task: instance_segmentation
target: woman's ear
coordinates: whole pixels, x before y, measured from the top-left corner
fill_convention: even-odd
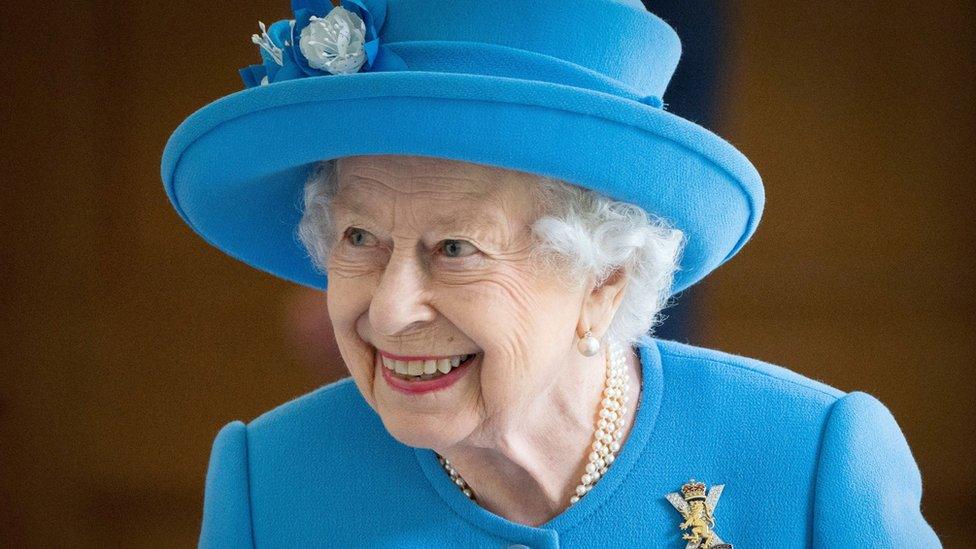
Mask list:
[[[600,338],[609,326],[621,302],[628,279],[623,267],[617,267],[602,284],[594,288],[584,297],[579,322],[577,329],[579,338],[583,336],[588,329],[595,337]]]

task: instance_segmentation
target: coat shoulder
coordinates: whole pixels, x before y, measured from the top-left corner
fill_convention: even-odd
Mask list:
[[[848,393],[817,380],[803,375],[782,366],[758,359],[715,349],[696,346],[672,340],[656,339],[665,370],[670,370],[673,375],[685,378],[692,383],[724,386],[730,391],[751,393],[755,396],[776,396],[788,399],[796,399],[820,402],[828,407]]]
[[[247,424],[249,483],[255,541],[274,540],[282,546],[303,547],[320,545],[322,539],[333,539],[340,546],[355,546],[357,533],[370,526],[364,522],[397,506],[397,498],[405,498],[421,493],[421,473],[411,448],[396,441],[387,431],[378,415],[368,404],[351,378],[347,377],[320,387],[269,410]],[[348,509],[356,509],[361,512],[350,518]],[[399,491],[386,490],[387,486],[399,486]]]

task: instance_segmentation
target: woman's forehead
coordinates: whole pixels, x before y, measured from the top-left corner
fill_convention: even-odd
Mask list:
[[[396,192],[370,192],[366,187],[354,184],[348,187],[360,187],[359,190],[349,190],[336,198],[332,205],[334,214],[338,216],[369,220],[385,225],[395,217],[397,212],[404,214],[415,223],[421,222],[424,227],[445,230],[484,231],[491,227],[509,227],[531,221],[532,197],[527,193],[488,196],[482,193],[468,196],[456,193],[417,193],[404,195]]]
[[[533,180],[533,175],[503,168],[443,158],[393,155],[347,157],[340,159],[339,179],[340,187],[354,192],[359,186],[342,184],[351,181],[371,183],[404,193],[415,192],[443,191],[488,196],[504,191],[506,187],[522,185]]]
[[[535,181],[532,175],[489,166],[458,161],[426,157],[376,156],[347,158],[341,159],[338,187],[334,201],[337,208],[360,211],[379,202],[436,200],[442,203],[459,202],[493,205],[506,209],[528,200],[527,186]]]
[[[497,231],[507,234],[532,222],[538,215],[536,194],[529,189],[537,184],[537,175],[497,167],[439,158],[385,155],[340,158],[339,187],[332,203],[334,216],[367,219],[386,227],[399,210],[413,221],[431,229],[454,230],[481,235],[488,240],[491,233],[494,239],[509,240]]]
[[[491,227],[510,227],[527,223],[534,216],[535,200],[533,193],[526,192],[534,177],[528,174],[463,162],[422,157],[342,158],[339,188],[332,204],[334,214],[366,218],[382,223],[388,222],[397,210],[410,213],[410,218],[432,228],[483,231]]]

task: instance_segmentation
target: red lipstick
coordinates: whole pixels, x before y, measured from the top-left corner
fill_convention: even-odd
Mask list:
[[[402,393],[412,395],[423,394],[447,388],[451,386],[467,372],[475,362],[480,359],[481,354],[477,353],[474,357],[454,368],[446,374],[433,379],[412,381],[397,377],[391,370],[383,365],[379,354],[376,355],[375,366],[382,371],[382,375],[389,386]],[[387,357],[396,356],[383,353]],[[418,358],[410,360],[421,360]],[[438,357],[429,357],[433,359]]]

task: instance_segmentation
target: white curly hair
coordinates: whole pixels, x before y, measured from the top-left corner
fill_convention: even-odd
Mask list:
[[[631,203],[614,200],[599,193],[555,178],[539,176],[534,191],[543,213],[531,227],[537,243],[531,254],[535,265],[560,278],[569,287],[576,289],[592,275],[597,286],[621,268],[628,280],[619,306],[604,337],[624,345],[647,344],[653,331],[666,317],[661,312],[672,303],[671,288],[685,242],[684,233],[664,220]],[[336,235],[331,204],[338,190],[339,174],[337,159],[319,162],[311,172],[304,186],[304,210],[295,234],[306,249],[316,269],[324,275]]]

